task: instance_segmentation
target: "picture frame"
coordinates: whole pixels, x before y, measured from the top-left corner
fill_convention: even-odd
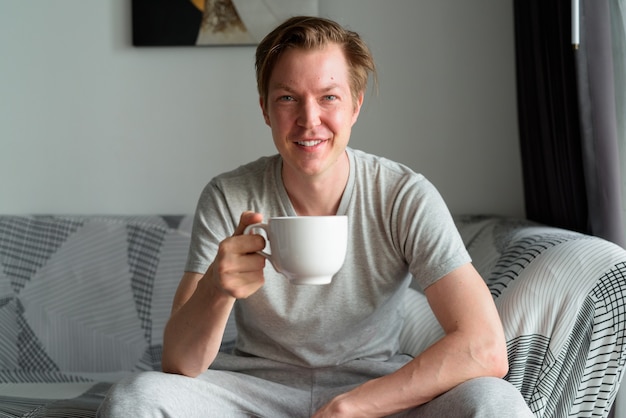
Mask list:
[[[132,0],[132,29],[133,45],[137,47],[172,46],[217,46],[256,45],[268,33],[281,22],[292,16],[299,15],[317,16],[319,12],[319,0]]]

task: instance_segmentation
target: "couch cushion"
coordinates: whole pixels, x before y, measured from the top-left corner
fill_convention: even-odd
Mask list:
[[[64,376],[70,381],[82,374],[105,373],[136,370],[159,369],[163,328],[169,314],[172,298],[183,271],[190,237],[188,219],[180,218],[107,216],[76,217],[48,216],[16,217],[2,216],[0,220],[0,332],[3,337],[0,343],[0,382],[4,374],[10,382],[20,375],[27,381],[39,381],[43,372]]]

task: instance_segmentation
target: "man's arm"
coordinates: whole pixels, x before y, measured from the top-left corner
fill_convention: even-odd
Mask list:
[[[353,390],[336,398],[318,412],[315,417],[350,417],[385,416],[418,406],[431,400],[439,395],[472,378],[488,376],[503,377],[508,371],[506,343],[500,319],[491,295],[483,280],[471,264],[466,264],[448,274],[426,289],[425,294],[435,315],[445,331],[445,336],[396,372],[367,382]]]
[[[165,327],[162,362],[163,372],[181,374],[195,377],[207,369],[216,357],[222,340],[227,321],[236,299],[249,297],[264,284],[263,271],[266,259],[254,252],[264,249],[265,243],[263,238],[257,235],[241,235],[247,225],[262,221],[261,215],[246,211],[242,216],[234,235],[221,242],[215,259],[205,274],[186,272],[182,278],[174,298],[171,317]]]

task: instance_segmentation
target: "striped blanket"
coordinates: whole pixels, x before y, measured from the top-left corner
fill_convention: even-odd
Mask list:
[[[160,370],[162,332],[186,258],[191,226],[191,216],[0,216],[0,417],[92,417],[111,384],[127,374],[144,370]],[[508,343],[510,371],[506,378],[518,388],[537,417],[607,416],[621,380],[626,352],[624,345],[625,326],[626,250],[591,236],[506,218],[473,216],[455,218],[475,265],[488,284],[503,321]],[[403,301],[409,318],[420,318],[405,324],[401,336],[401,350],[416,356],[443,334],[422,293],[411,288]],[[237,335],[232,317],[221,349],[230,350]]]

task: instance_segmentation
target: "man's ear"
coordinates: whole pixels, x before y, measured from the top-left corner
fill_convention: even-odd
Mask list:
[[[265,120],[266,125],[271,127],[270,120],[267,111],[266,107],[266,103],[264,97],[259,97],[259,104],[261,108],[264,120]]]
[[[356,103],[354,105],[354,110],[352,120],[352,126],[357,121],[364,99],[364,92],[362,92],[358,95]]]

